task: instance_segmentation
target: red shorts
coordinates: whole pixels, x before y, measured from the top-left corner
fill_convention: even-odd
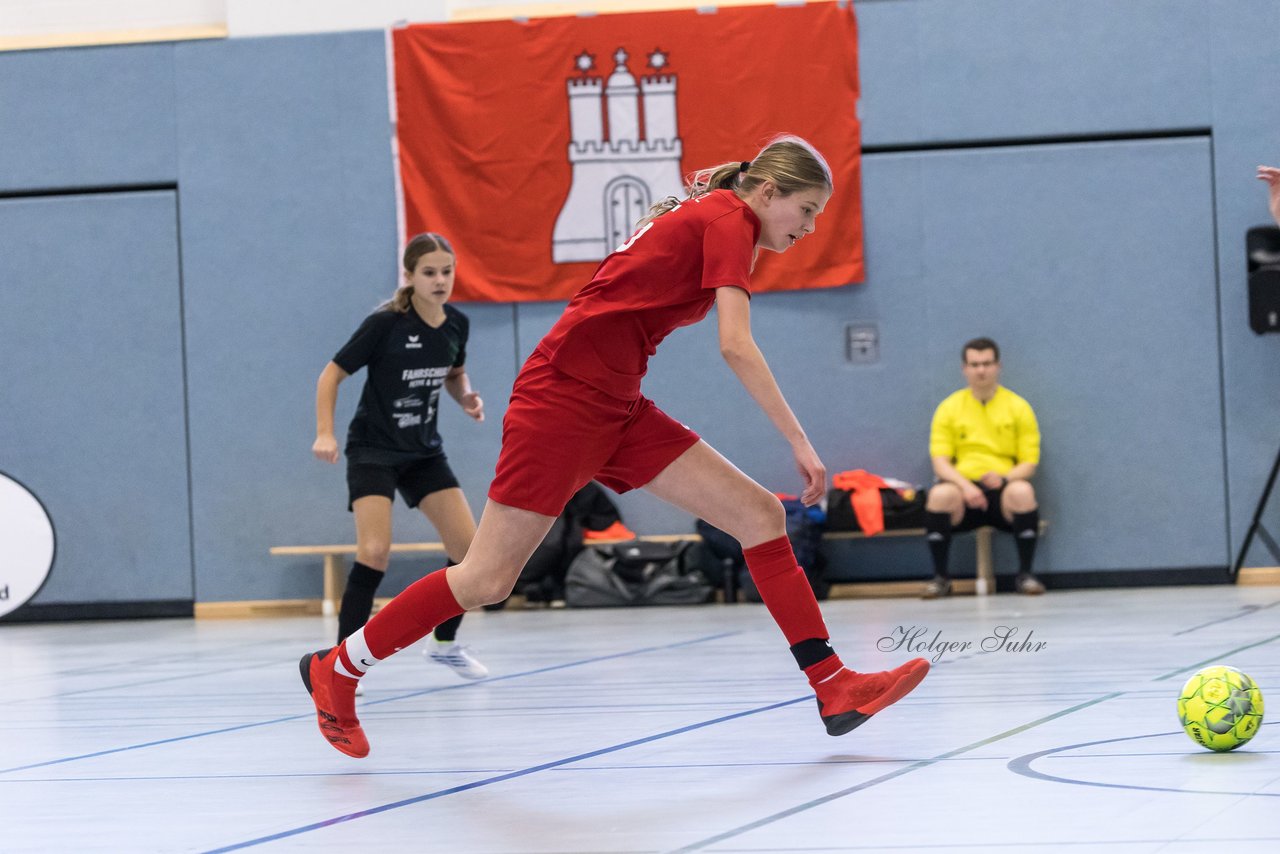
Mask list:
[[[574,493],[593,479],[620,493],[646,485],[701,438],[696,433],[664,413],[646,397],[624,402],[567,375],[552,365],[542,353],[535,351],[517,377],[503,424],[502,446],[494,479],[487,496],[496,502],[550,516],[558,516]]]

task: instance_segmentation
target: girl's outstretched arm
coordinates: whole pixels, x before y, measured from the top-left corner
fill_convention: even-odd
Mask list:
[[[810,506],[819,502],[826,493],[826,470],[795,415],[785,399],[762,353],[754,341],[750,326],[750,297],[742,288],[728,286],[715,289],[721,355],[747,391],[790,445],[804,486],[801,496],[803,503]]]

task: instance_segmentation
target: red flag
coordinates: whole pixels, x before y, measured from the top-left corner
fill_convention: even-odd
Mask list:
[[[797,6],[742,6],[705,13],[692,10],[409,26],[393,31],[399,154],[407,236],[430,230],[446,234],[459,254],[455,296],[461,301],[518,301],[568,299],[589,280],[598,262],[627,238],[649,205],[668,195],[683,197],[683,178],[696,170],[728,161],[749,160],[770,137],[781,132],[798,134],[813,143],[832,166],[836,191],[812,234],[780,258],[763,252],[752,286],[759,291],[838,286],[863,279],[856,34],[851,2],[818,2]]]

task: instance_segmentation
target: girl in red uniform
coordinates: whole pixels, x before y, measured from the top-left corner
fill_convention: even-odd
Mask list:
[[[504,421],[502,451],[475,539],[462,562],[414,583],[337,647],[305,655],[300,663],[301,676],[314,701],[322,734],[337,750],[354,757],[366,756],[370,747],[356,716],[353,695],[359,679],[373,665],[430,633],[435,625],[465,610],[505,599],[529,557],[575,491],[593,478],[619,492],[640,487],[734,536],[743,546],[747,565],[763,599],[815,691],[821,717],[830,735],[842,735],[911,691],[928,672],[928,662],[917,658],[890,671],[863,674],[845,668],[831,647],[819,608],[785,534],[785,514],[778,499],[639,393],[649,356],[673,329],[697,322],[716,306],[721,356],[788,443],[805,486],[801,497],[808,506],[818,502],[826,490],[826,471],[785,399],[752,336],[750,325],[750,274],[759,249],[782,252],[812,231],[833,190],[830,169],[817,151],[796,136],[774,138],[751,162],[725,164],[695,174],[686,200],[669,199],[657,204],[635,234],[605,260],[520,370]]]

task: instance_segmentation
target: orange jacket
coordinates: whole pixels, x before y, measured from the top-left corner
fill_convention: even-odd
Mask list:
[[[887,482],[878,476],[860,469],[837,473],[833,478],[833,486],[851,493],[851,503],[860,528],[866,536],[872,536],[884,530],[883,507],[880,490],[886,488],[891,488]]]

